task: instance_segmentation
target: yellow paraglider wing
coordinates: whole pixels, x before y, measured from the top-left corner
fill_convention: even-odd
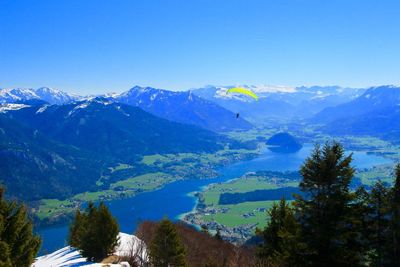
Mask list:
[[[247,95],[255,99],[256,100],[258,100],[258,96],[253,92],[250,90],[240,87],[233,87],[235,88],[231,88],[227,90],[227,93],[239,93]]]

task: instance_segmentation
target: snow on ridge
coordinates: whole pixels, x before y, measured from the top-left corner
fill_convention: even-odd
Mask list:
[[[44,105],[37,110],[36,113],[37,114],[44,112],[50,105],[44,104],[46,105]]]
[[[0,113],[4,113],[11,110],[18,110],[24,108],[30,107],[29,105],[21,104],[14,104],[10,103],[12,104],[4,104],[0,105]]]
[[[234,87],[242,87],[250,90],[257,94],[260,98],[266,97],[269,94],[275,93],[280,94],[294,93],[298,91],[296,87],[287,86],[283,86],[277,85],[279,86],[269,85],[240,85],[232,86],[234,85],[230,85],[228,86],[208,86],[204,88],[208,88],[207,87],[215,88],[215,92],[214,97],[218,98],[233,99],[242,101],[246,102],[251,101],[251,100],[238,94],[227,94],[227,90]]]
[[[150,97],[151,102],[152,101],[156,98],[158,94],[157,93],[153,93]]]
[[[297,91],[297,90],[295,87],[279,85],[261,85],[257,86],[242,86],[249,89],[256,93],[293,93]]]
[[[52,253],[36,258],[35,262],[30,267],[61,267],[72,266],[77,267],[81,266],[92,267],[98,267],[105,266],[105,264],[99,263],[87,262],[86,258],[82,257],[79,251],[73,247],[67,246]],[[115,251],[114,255],[120,256],[129,255],[133,252],[138,254],[142,259],[146,260],[148,259],[147,252],[145,246],[143,249],[143,243],[140,239],[135,236],[124,233],[119,233],[119,243]],[[131,266],[126,262],[122,262],[119,264],[107,264],[107,266],[114,267],[126,267]]]
[[[83,102],[73,108],[68,114],[68,116],[70,116],[74,114],[74,113],[80,109],[83,109],[89,106],[90,105],[90,101],[86,101],[84,102]]]
[[[61,104],[75,100],[79,99],[81,97],[74,94],[70,94],[59,90],[47,87],[41,87],[36,89],[32,88],[6,88],[0,89],[0,103],[10,103],[20,101],[24,101],[34,99],[38,99],[43,100],[52,104]]]
[[[6,103],[12,101],[18,101],[30,99],[38,99],[40,98],[32,88],[2,88],[4,89],[0,89],[0,100],[1,102]]]
[[[120,96],[121,94],[122,93],[111,92],[110,93],[106,93],[102,96],[104,97],[107,98],[116,98]]]

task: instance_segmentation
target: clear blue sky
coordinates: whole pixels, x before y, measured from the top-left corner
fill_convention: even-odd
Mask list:
[[[400,1],[306,0],[259,0],[192,0],[136,0],[30,0],[0,0],[0,87],[28,87],[51,86],[67,91],[85,94],[127,90],[135,84],[178,90],[210,84],[226,84],[321,85],[337,85],[359,87],[383,84],[398,84],[400,79]]]

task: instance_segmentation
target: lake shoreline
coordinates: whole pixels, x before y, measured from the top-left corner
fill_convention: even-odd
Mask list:
[[[154,191],[141,193],[131,198],[111,200],[106,202],[112,213],[117,219],[120,225],[121,231],[128,233],[133,233],[139,223],[145,220],[157,221],[166,216],[175,220],[180,220],[195,210],[198,204],[198,199],[194,194],[200,192],[212,184],[219,183],[223,183],[233,179],[238,178],[246,173],[273,168],[277,171],[290,171],[297,170],[312,149],[312,146],[306,146],[303,150],[294,155],[288,155],[276,154],[267,150],[262,150],[260,154],[250,159],[237,161],[236,163],[226,165],[217,169],[219,175],[217,177],[208,179],[192,179],[180,180],[166,184],[161,188]],[[59,225],[61,226],[41,228],[38,232],[43,238],[43,248],[51,251],[64,245],[68,230],[67,225]],[[373,163],[382,161],[382,157],[377,157],[369,155],[363,159],[366,160],[369,166],[368,159],[372,159]]]

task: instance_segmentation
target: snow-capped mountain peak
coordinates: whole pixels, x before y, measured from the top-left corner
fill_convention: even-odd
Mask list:
[[[71,102],[80,99],[81,97],[76,95],[67,93],[59,90],[47,87],[41,87],[36,89],[32,88],[8,88],[0,89],[0,103],[12,103],[21,102],[34,99],[37,100],[42,100],[51,104],[63,104]]]
[[[5,89],[0,89],[0,103],[12,103],[29,99],[37,99],[39,98],[34,90],[29,88],[3,88]]]

